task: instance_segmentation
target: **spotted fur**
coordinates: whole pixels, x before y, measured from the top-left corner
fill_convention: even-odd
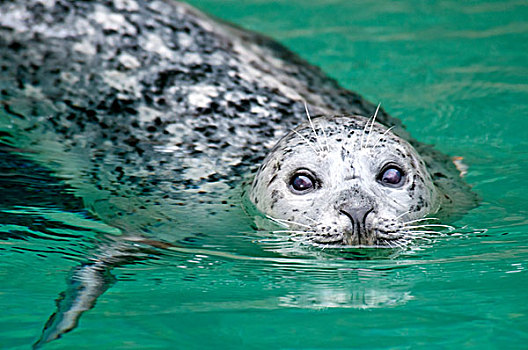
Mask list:
[[[240,199],[227,199],[232,188],[237,188],[248,175],[255,171],[268,153],[289,152],[293,156],[310,149],[300,140],[285,152],[283,144],[297,139],[290,134],[274,149],[274,144],[305,118],[304,100],[314,113],[328,116],[336,114],[373,115],[377,108],[356,94],[340,87],[338,83],[279,44],[265,37],[212,19],[189,6],[175,1],[147,1],[121,0],[103,1],[21,0],[0,2],[0,126],[5,143],[28,151],[67,181],[92,212],[113,225],[143,232],[159,231],[160,222],[197,222],[187,216],[189,212],[198,217],[216,215],[218,208],[236,206]],[[459,211],[460,203],[471,203],[472,196],[448,158],[435,150],[412,139],[399,122],[380,109],[373,132],[385,125],[407,140],[421,156],[422,161],[416,159],[416,167],[427,169],[447,212]],[[269,192],[274,198],[253,196],[253,200],[284,207],[284,200],[290,195],[283,189]],[[277,163],[263,165],[276,173],[288,168],[288,162],[281,158]],[[355,138],[365,119],[356,119],[358,128],[352,127],[341,138]],[[272,175],[259,185],[279,186],[283,180]],[[413,190],[419,193],[431,186],[417,179]],[[298,131],[312,144],[318,143],[302,126]],[[353,148],[347,146],[339,150],[343,159],[349,159]],[[416,212],[424,213],[428,200],[416,201]],[[388,141],[381,140],[377,147],[388,148]],[[403,155],[409,151],[401,145]],[[426,177],[424,169],[419,176]]]

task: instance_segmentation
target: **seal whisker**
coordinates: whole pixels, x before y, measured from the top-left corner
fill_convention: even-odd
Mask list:
[[[304,101],[304,105],[307,117],[309,121],[311,127],[314,133],[316,140],[321,152],[321,154],[324,150],[320,142],[319,137],[319,136],[316,131],[311,118],[306,101]]]
[[[294,221],[287,220],[281,219],[274,219],[274,221],[282,223],[298,225],[299,226],[309,228],[311,229],[312,227],[308,225],[299,223]]]
[[[440,220],[437,218],[424,218],[420,219],[412,220],[402,223],[405,225],[407,224],[414,223],[423,221],[436,220]]]
[[[283,223],[281,219],[279,219],[275,218],[268,215],[266,215],[267,218],[282,226],[286,228],[290,227],[289,226],[288,224],[284,222]]]
[[[385,244],[390,248],[394,248],[393,244],[398,247],[400,246],[395,242],[393,242],[385,241]]]
[[[403,236],[402,232],[378,232],[377,235],[380,238],[386,240],[394,240],[401,239]]]
[[[372,117],[371,117],[369,118],[368,118],[364,126],[361,137],[360,150],[364,149],[363,148],[363,143],[366,132],[367,127],[368,129],[369,123]]]
[[[396,242],[392,242],[392,244],[398,248],[403,248],[403,243],[401,243],[394,241]]]
[[[322,124],[321,127],[321,129],[324,137],[326,149],[327,152],[330,152],[329,142],[327,133],[326,132],[325,128]]]
[[[413,239],[418,240],[420,240],[428,242],[432,242],[432,239],[429,238],[424,236],[418,236]]]
[[[378,114],[381,103],[379,103],[372,118],[372,121],[370,126],[369,133],[368,133],[365,145],[365,148],[368,148],[369,141],[371,136],[375,121]]]
[[[404,248],[410,243],[414,240],[408,237],[402,237],[401,239],[393,240],[384,240],[384,242],[388,244],[391,243],[396,245],[400,248]]]
[[[334,244],[339,244],[343,242],[341,238],[332,239],[324,240],[319,238],[321,237],[310,237],[310,241],[317,244],[328,246]]]
[[[404,227],[407,228],[420,228],[437,227],[446,228],[452,230],[454,229],[454,227],[449,225],[437,224],[422,224],[424,225],[406,226]]]
[[[304,215],[305,218],[313,222],[313,223],[317,225],[318,224],[320,223],[314,219],[313,219],[310,217],[306,215]]]
[[[267,218],[277,223],[283,225],[281,226],[289,227],[288,223],[289,224],[292,224],[308,228],[312,228],[311,226],[293,221],[288,220],[284,219],[275,218],[271,216],[267,215],[266,216]]]
[[[326,149],[327,152],[330,152],[329,144],[328,139],[328,137],[325,130],[324,126],[321,126],[321,130],[322,130],[325,141]]]
[[[398,220],[399,219],[407,214],[408,214],[412,211],[408,210],[410,211],[407,211],[397,216],[394,220]]]
[[[316,148],[312,145],[311,141],[310,141],[294,129],[292,129],[293,132],[302,139],[312,148],[315,153],[319,156],[321,151],[316,150]]]
[[[375,148],[378,144],[384,137],[387,133],[396,127],[395,125],[393,126],[392,126],[385,131],[378,139],[374,145],[371,149],[375,149]]]
[[[315,234],[315,232],[309,231],[304,231],[286,230],[278,230],[276,231],[272,231],[272,233],[295,233],[303,235],[304,234]]]
[[[407,231],[402,231],[403,233],[412,234],[410,235],[419,234],[436,234],[440,233],[436,231],[420,230],[411,230]]]
[[[424,234],[418,235],[413,234],[413,232],[411,231],[407,232],[404,232],[412,236],[412,238],[408,238],[407,241],[408,242],[419,240],[428,241],[426,242],[430,242],[433,240],[425,236]]]

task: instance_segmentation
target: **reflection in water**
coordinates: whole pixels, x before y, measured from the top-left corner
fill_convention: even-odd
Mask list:
[[[367,309],[396,306],[401,305],[412,299],[410,292],[399,292],[388,289],[371,289],[361,285],[358,290],[349,290],[325,288],[313,289],[309,290],[304,293],[290,293],[284,297],[280,297],[280,306],[313,309],[338,308],[348,308]]]
[[[352,267],[348,265],[357,265],[348,261],[346,265],[336,269],[319,271],[314,280],[309,283],[303,284],[303,288],[294,291],[290,291],[284,296],[279,297],[279,306],[310,309],[343,308],[364,309],[391,307],[404,304],[413,298],[410,292],[411,286],[399,279],[397,271],[390,268],[383,268],[379,270],[365,267]],[[373,261],[375,265],[380,262]],[[395,280],[400,283],[395,284]]]

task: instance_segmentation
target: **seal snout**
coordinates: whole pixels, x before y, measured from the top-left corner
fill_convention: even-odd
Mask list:
[[[367,228],[367,216],[374,210],[373,206],[369,204],[363,205],[342,204],[338,209],[338,212],[348,218],[350,222],[348,227],[344,230],[344,243],[348,245],[360,245],[371,244],[374,238]]]

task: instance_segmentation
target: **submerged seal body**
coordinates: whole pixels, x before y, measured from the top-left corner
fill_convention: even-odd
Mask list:
[[[159,239],[169,240],[176,223],[181,231],[195,231],[201,217],[225,211],[240,201],[231,194],[265,160],[250,191],[251,200],[264,213],[277,219],[291,221],[296,231],[305,231],[316,243],[381,245],[397,239],[405,229],[403,223],[434,212],[457,213],[472,204],[473,196],[448,157],[410,137],[400,122],[354,93],[344,89],[323,73],[277,43],[265,37],[213,20],[187,5],[172,1],[142,1],[124,0],[86,2],[26,0],[0,3],[0,90],[2,102],[0,118],[5,143],[31,151],[35,160],[45,163],[61,177],[65,177],[88,209],[105,221],[128,232],[155,233]],[[306,121],[304,100],[313,114],[325,116],[314,120],[317,131]],[[392,185],[382,179],[385,170],[390,170],[389,178],[402,176],[402,184]],[[296,192],[294,182],[302,188],[307,180],[313,182],[311,190]],[[163,223],[167,223],[167,235],[161,235]],[[375,115],[377,119],[368,125],[368,117]]]

